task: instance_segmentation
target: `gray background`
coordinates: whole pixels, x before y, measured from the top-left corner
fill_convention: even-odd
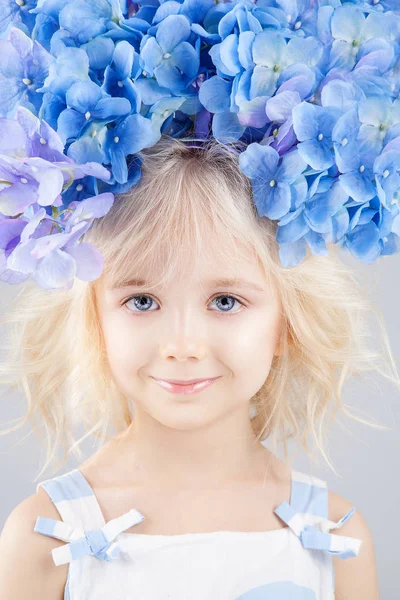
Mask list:
[[[329,489],[348,499],[364,516],[372,532],[374,540],[378,571],[381,600],[399,600],[398,571],[400,567],[400,552],[398,542],[400,538],[399,511],[400,433],[400,391],[383,377],[368,374],[364,379],[347,382],[344,388],[344,401],[356,415],[391,426],[391,431],[380,431],[341,416],[332,428],[328,448],[328,455],[339,476],[335,475],[322,461],[320,465],[312,463],[305,452],[301,451],[295,459],[294,468],[314,475],[327,481]],[[39,442],[27,426],[14,433],[0,437],[0,469],[2,486],[0,500],[0,531],[9,514],[17,504],[36,491],[34,480],[44,456],[44,452]],[[382,310],[397,367],[400,371],[400,318],[399,311],[400,289],[397,285],[400,268],[400,259],[399,255],[382,257],[372,265],[366,265],[355,259],[347,253],[343,253],[343,260],[354,269],[366,292],[378,307]],[[0,404],[0,429],[4,422],[22,416],[25,410],[24,399],[18,395],[7,393]],[[4,307],[18,292],[17,287],[0,283],[0,313],[4,311]],[[75,460],[70,459],[57,475],[79,466]],[[95,448],[87,439],[82,446],[86,456],[91,455]],[[47,471],[39,480],[55,476]],[[289,445],[289,451],[294,450],[294,445]],[[277,454],[283,460],[283,451]]]

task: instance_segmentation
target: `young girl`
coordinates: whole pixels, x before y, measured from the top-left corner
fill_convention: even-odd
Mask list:
[[[239,169],[236,155],[215,141],[195,147],[164,135],[156,145],[142,152],[142,179],[127,193],[119,196],[107,216],[97,220],[83,238],[99,247],[106,260],[102,277],[92,283],[78,281],[67,291],[48,292],[35,285],[21,296],[6,320],[22,326],[13,351],[1,372],[19,374],[29,401],[27,417],[41,416],[49,436],[47,466],[62,442],[67,454],[80,456],[79,443],[92,434],[107,442],[77,468],[38,483],[36,493],[19,504],[8,518],[1,537],[0,586],[2,600],[22,598],[85,600],[139,598],[143,600],[268,599],[375,600],[379,598],[373,543],[367,522],[350,501],[327,489],[326,481],[293,469],[287,455],[287,439],[298,439],[311,457],[307,441],[310,433],[326,460],[323,437],[338,411],[348,414],[340,394],[346,375],[378,368],[377,354],[365,346],[366,329],[362,315],[371,308],[350,271],[341,263],[333,244],[328,256],[309,255],[297,268],[283,268],[279,261],[275,222],[255,214],[250,181]],[[285,449],[285,462],[260,442],[271,438],[275,451],[278,433]],[[85,434],[76,442],[72,430],[81,425]],[[108,426],[113,425],[113,435],[107,436]],[[17,348],[24,350],[18,363]]]
[[[292,438],[313,458],[309,437],[332,468],[324,447],[328,430],[340,412],[375,427],[348,412],[341,396],[346,377],[374,369],[400,386],[384,328],[385,357],[369,346],[367,317],[373,309],[338,253],[342,244],[367,263],[400,249],[399,13],[396,0],[265,0],[133,2],[129,0],[1,0],[0,35],[0,282],[27,284],[4,319],[12,334],[0,372],[0,383],[23,391],[29,403],[25,421],[44,426],[48,451],[42,472],[55,460],[60,447],[80,461],[75,469],[38,481],[36,492],[19,504],[8,517],[0,539],[0,600],[273,600],[379,600],[373,541],[367,522],[350,501],[330,491],[324,479],[294,469],[286,445]],[[83,460],[80,443],[93,435],[100,443],[94,454]],[[284,445],[284,461],[276,457],[278,442]]]

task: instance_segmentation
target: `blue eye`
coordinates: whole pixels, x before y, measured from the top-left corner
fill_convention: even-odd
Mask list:
[[[151,296],[141,294],[137,294],[127,299],[123,304],[123,306],[127,306],[130,301],[134,300],[134,306],[139,309],[137,311],[127,307],[130,312],[154,312],[149,310],[148,310],[150,303],[155,301]],[[218,300],[221,306],[229,309],[229,301],[238,302],[242,307],[245,304],[235,297],[230,295],[222,294],[215,297],[212,301]],[[227,312],[232,313],[232,310],[222,310],[221,313]],[[221,303],[220,299],[228,300],[228,302]],[[241,311],[236,311],[232,314],[234,314]]]

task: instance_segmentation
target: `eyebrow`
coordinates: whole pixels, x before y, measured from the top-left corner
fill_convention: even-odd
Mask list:
[[[260,292],[265,292],[265,288],[260,285],[256,283],[251,281],[226,278],[221,278],[214,280],[210,280],[206,283],[211,287],[245,288]],[[142,279],[129,279],[129,280],[118,282],[111,288],[112,290],[128,288],[128,287],[145,288],[151,285],[150,283]]]

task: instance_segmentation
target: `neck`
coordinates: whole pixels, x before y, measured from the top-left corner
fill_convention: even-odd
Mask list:
[[[210,425],[196,429],[177,430],[163,425],[144,412],[135,411],[135,420],[130,427],[115,439],[112,443],[119,456],[124,456],[124,471],[126,480],[133,480],[137,484],[161,487],[200,489],[247,483],[260,481],[272,467],[274,457],[272,453],[256,440],[246,407],[246,414],[232,414],[225,418],[223,423],[215,422]]]

